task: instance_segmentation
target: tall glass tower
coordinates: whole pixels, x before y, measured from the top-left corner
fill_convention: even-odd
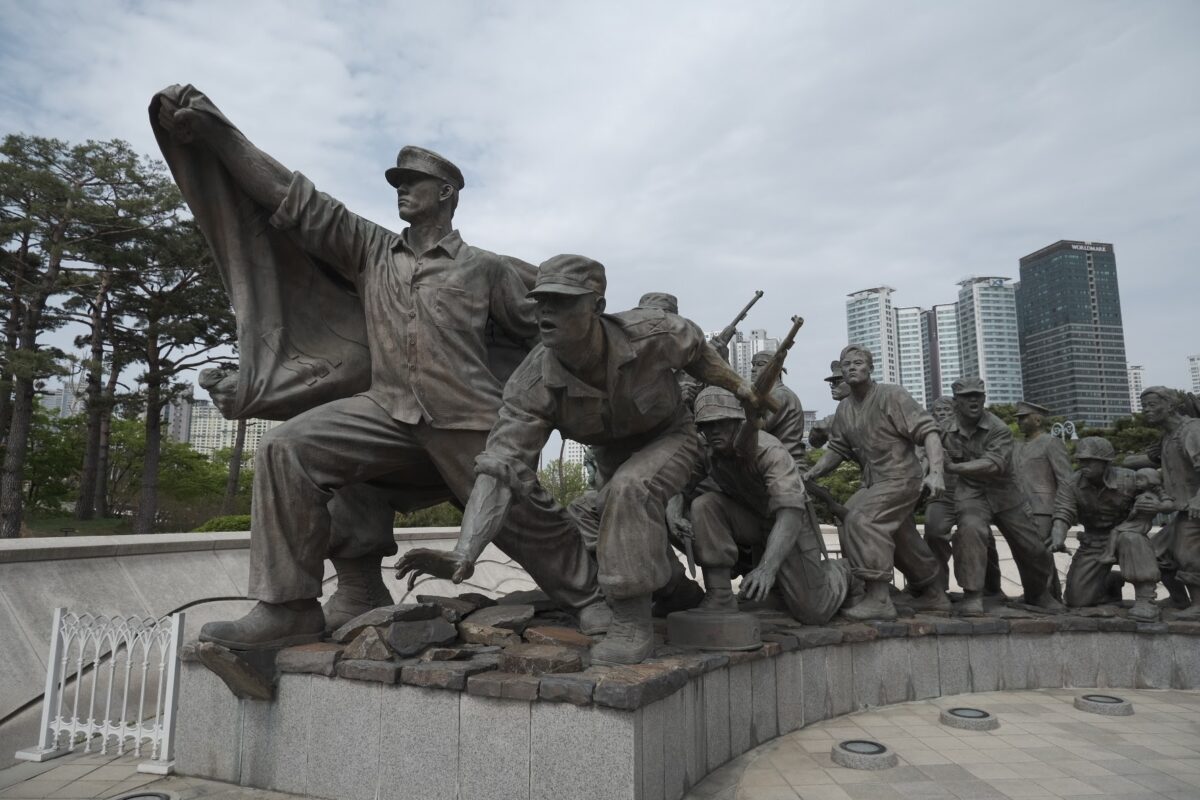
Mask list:
[[[1020,282],[1017,301],[1021,336],[1021,357],[1026,399],[1044,405],[1074,422],[1103,427],[1131,413],[1127,364],[1115,256],[1112,245],[1107,243],[1061,240],[1020,259]]]

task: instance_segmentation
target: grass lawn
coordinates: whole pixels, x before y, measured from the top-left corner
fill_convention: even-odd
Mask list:
[[[109,518],[89,520],[77,520],[69,516],[55,516],[53,517],[26,517],[23,527],[27,529],[29,537],[49,537],[130,534],[132,530],[132,518]]]

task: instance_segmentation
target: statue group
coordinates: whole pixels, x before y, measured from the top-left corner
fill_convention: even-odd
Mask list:
[[[806,458],[801,402],[778,378],[799,319],[780,352],[755,355],[753,379],[744,380],[668,293],[650,293],[633,310],[607,310],[605,266],[582,255],[555,255],[538,267],[467,244],[452,222],[466,178],[450,160],[425,148],[405,146],[385,175],[406,226],[399,234],[356,215],[254,145],[192,86],[171,86],[154,97],[150,116],[164,154],[212,249],[238,316],[240,364],[236,373],[205,377],[225,414],[287,420],[264,437],[255,459],[249,596],[259,602],[243,619],[205,624],[199,638],[236,650],[267,650],[317,641],[352,618],[393,601],[382,579],[383,559],[398,552],[392,534],[393,514],[449,500],[463,509],[461,533],[453,550],[413,549],[396,563],[398,576],[467,580],[486,545],[493,544],[522,566],[553,603],[576,616],[582,633],[602,636],[591,650],[594,664],[635,664],[653,654],[653,614],[730,615],[746,603],[774,603],[804,624],[895,618],[898,604],[920,611],[978,615],[1003,598],[993,527],[1004,537],[1018,569],[1026,608],[1047,613],[1119,600],[1122,582],[1134,585],[1136,620],[1157,620],[1156,587],[1163,580],[1182,617],[1200,619],[1200,421],[1179,412],[1175,393],[1155,386],[1143,393],[1146,419],[1164,435],[1137,471],[1114,465],[1113,446],[1099,438],[1081,440],[1074,472],[1064,443],[1046,432],[1047,408],[1020,404],[1021,441],[987,408],[984,381],[964,376],[927,412],[902,387],[873,381],[873,354],[854,343],[842,350],[827,379],[838,410],[812,433],[826,450],[812,467]],[[538,456],[553,431],[591,447],[595,487],[565,510],[536,479]],[[861,466],[862,486],[842,507],[815,482],[848,459]],[[811,497],[827,500],[839,522],[842,559],[828,557]],[[1062,588],[1052,555],[1077,523],[1084,529]],[[337,571],[337,590],[321,605],[325,559]],[[685,574],[676,547],[702,571],[703,588]],[[962,599],[948,596],[951,564]],[[896,568],[906,577],[903,594],[891,586]],[[1149,535],[1157,515],[1169,518],[1158,534]],[[924,501],[924,537],[915,521]]]

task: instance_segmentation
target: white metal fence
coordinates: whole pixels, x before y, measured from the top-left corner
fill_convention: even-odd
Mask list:
[[[163,618],[113,617],[76,614],[59,607],[54,613],[39,740],[36,747],[16,753],[18,759],[42,762],[74,751],[142,755],[149,757],[139,767],[139,771],[164,774],[172,770],[175,714],[178,703],[179,650],[182,643],[185,615],[181,612]]]

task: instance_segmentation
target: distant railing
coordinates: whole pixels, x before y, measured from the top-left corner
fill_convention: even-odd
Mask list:
[[[59,607],[54,613],[39,740],[36,747],[16,753],[20,760],[45,761],[74,751],[81,745],[84,752],[148,755],[148,760],[139,765],[139,771],[166,774],[172,770],[175,715],[178,702],[179,649],[182,643],[185,616],[182,611],[163,618],[113,617],[76,614]],[[91,685],[85,688],[85,672]]]

